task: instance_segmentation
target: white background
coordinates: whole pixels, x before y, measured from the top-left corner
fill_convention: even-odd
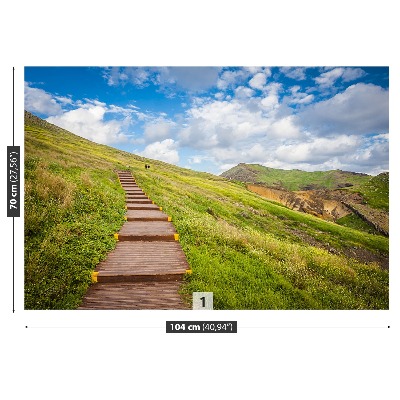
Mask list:
[[[399,306],[398,225],[398,198],[399,67],[398,48],[394,39],[400,35],[393,1],[287,1],[272,2],[262,1],[131,1],[44,1],[26,2],[14,0],[3,6],[0,13],[1,47],[1,126],[2,162],[5,170],[6,146],[12,144],[12,68],[15,67],[15,145],[23,146],[23,66],[83,66],[135,65],[156,66],[188,65],[205,66],[390,66],[390,311],[40,311],[23,311],[23,217],[15,219],[15,313],[13,313],[12,240],[12,219],[6,217],[6,170],[1,175],[1,269],[0,296],[2,340],[1,347],[2,384],[0,390],[0,398],[65,399],[184,399],[268,398],[275,399],[398,399],[400,391],[396,381],[398,373]],[[238,334],[165,334],[165,320],[238,320]]]

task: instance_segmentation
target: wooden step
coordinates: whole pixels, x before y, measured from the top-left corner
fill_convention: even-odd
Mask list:
[[[144,193],[144,191],[140,189],[141,190],[135,190],[137,189],[131,190],[133,189],[127,189],[129,190],[125,190],[125,195],[133,195],[137,194]]]
[[[177,239],[176,234],[176,230],[171,222],[161,221],[154,221],[150,222],[144,221],[127,221],[122,227],[118,233],[118,239],[121,241],[174,241]]]
[[[130,194],[130,196],[129,197],[126,193],[125,199],[126,197],[126,202],[135,202],[135,200],[140,200],[141,197],[147,197],[145,198],[149,199],[148,196],[143,193],[138,193],[136,194]]]
[[[127,206],[138,204],[152,204],[152,201],[149,199],[129,199],[127,202]]]
[[[116,247],[108,256],[106,260],[101,262],[96,268],[98,282],[116,282],[157,280],[172,280],[181,279],[189,267],[184,254],[178,242],[118,242]]]
[[[128,210],[126,216],[128,221],[168,221],[168,215],[163,212],[159,210]]]
[[[127,204],[127,210],[160,210],[160,207],[156,205],[151,203],[147,204],[129,203],[131,204]]]
[[[144,196],[147,197],[144,192],[138,192],[136,193],[126,194],[126,199],[136,199]]]
[[[151,309],[155,310],[188,309],[188,307],[182,300],[178,292],[182,282],[169,281],[165,282],[152,281],[154,282],[136,282],[114,283],[98,283],[90,287],[79,310],[94,310],[98,309],[109,310],[138,310]]]

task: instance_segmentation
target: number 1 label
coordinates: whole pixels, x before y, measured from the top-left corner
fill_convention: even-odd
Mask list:
[[[193,310],[213,310],[213,292],[193,292]]]

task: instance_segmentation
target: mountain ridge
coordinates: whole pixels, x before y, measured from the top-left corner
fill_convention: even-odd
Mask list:
[[[238,180],[247,183],[263,183],[280,188],[290,190],[304,190],[330,188],[343,188],[353,186],[372,177],[371,175],[357,172],[337,170],[321,171],[308,172],[297,169],[288,170],[266,167],[259,164],[253,164],[239,163],[239,164],[224,172],[220,175],[228,179]]]
[[[259,164],[249,164],[241,163],[222,174],[226,178],[244,183],[248,189],[270,200],[279,202],[291,209],[311,214],[318,217],[369,231],[372,229],[378,233],[389,236],[389,172],[384,172],[374,176],[361,173],[337,170],[308,172],[296,169],[292,170],[282,170],[265,167]],[[363,225],[363,221],[368,225]]]

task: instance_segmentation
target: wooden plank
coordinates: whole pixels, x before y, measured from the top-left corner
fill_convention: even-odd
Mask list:
[[[143,195],[146,193],[141,190],[133,190],[129,189],[131,190],[125,190],[125,196],[130,196],[132,197],[138,195]]]
[[[152,204],[152,201],[150,199],[146,198],[147,199],[129,199],[127,202],[127,206],[131,205],[144,204]]]
[[[127,203],[129,200],[133,200],[139,196],[139,197],[141,196],[145,196],[149,197],[145,194],[143,193],[138,193],[132,194],[134,193],[129,193],[125,195],[125,199]]]
[[[126,198],[126,202],[129,203],[134,203],[138,200],[150,200],[149,197],[143,194],[142,195],[138,195],[127,197]]]
[[[145,221],[168,221],[168,215],[159,210],[128,210],[126,216],[128,221],[134,221],[138,220]]]
[[[176,233],[176,230],[171,222],[161,221],[145,222],[147,221],[135,221],[133,222],[127,221],[122,227],[119,232],[119,235],[145,236],[172,234],[172,235]]]
[[[182,282],[166,281],[168,282],[143,282],[107,284],[98,283],[90,288],[82,304],[79,308],[81,310],[92,310],[101,309],[116,310],[120,309],[131,310],[139,310],[152,309],[157,310],[182,309],[189,309],[188,305],[186,304],[178,293]]]
[[[118,275],[114,274],[107,274],[103,274],[98,276],[98,283],[108,283],[131,282],[145,282],[156,281],[160,282],[171,281],[181,281],[185,273],[171,273],[149,274],[139,274],[141,275],[134,274],[128,275],[130,274],[124,274]]]
[[[154,204],[137,204],[129,203],[131,204],[127,204],[127,209],[130,210],[159,210],[160,208],[160,207]]]
[[[183,275],[189,268],[186,258],[179,243],[177,242],[142,242],[118,242],[115,249],[109,253],[107,259],[99,263],[96,269],[99,279],[104,275],[120,275],[137,276],[146,275],[179,274]]]

